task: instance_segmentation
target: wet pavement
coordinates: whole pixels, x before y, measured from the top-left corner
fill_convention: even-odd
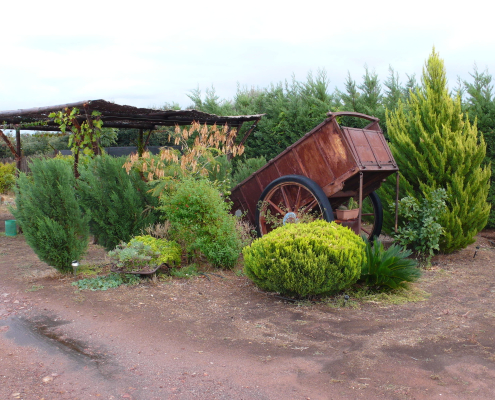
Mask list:
[[[31,317],[19,316],[12,316],[4,320],[0,320],[0,327],[7,327],[5,334],[5,338],[13,340],[16,345],[23,346],[29,346],[50,355],[62,355],[68,359],[73,369],[85,368],[86,370],[91,369],[101,376],[105,379],[111,379],[116,372],[116,368],[108,355],[104,353],[104,348],[95,349],[92,345],[87,342],[70,338],[59,328],[70,323],[71,321],[61,320],[54,316],[44,315],[36,315]]]

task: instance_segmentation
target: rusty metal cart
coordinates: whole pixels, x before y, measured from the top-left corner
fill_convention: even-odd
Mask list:
[[[232,190],[233,212],[244,215],[255,226],[259,237],[285,223],[309,220],[318,218],[339,223],[352,229],[358,234],[364,234],[369,238],[380,236],[383,219],[383,209],[379,198],[375,192],[389,175],[396,172],[398,185],[398,167],[392,155],[376,118],[364,114],[349,112],[329,112],[327,119],[238,185]],[[334,211],[340,206],[347,203],[351,197],[359,204],[359,216],[347,220],[335,218]],[[361,118],[371,122],[364,128],[341,127],[336,119],[343,116]]]

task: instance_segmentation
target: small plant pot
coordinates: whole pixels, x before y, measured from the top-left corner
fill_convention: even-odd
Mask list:
[[[337,208],[336,213],[336,215],[338,220],[347,220],[354,219],[358,218],[359,214],[359,209],[343,210],[338,210]]]

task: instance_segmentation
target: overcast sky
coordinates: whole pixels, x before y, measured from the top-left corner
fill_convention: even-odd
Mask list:
[[[203,91],[213,85],[221,98],[232,98],[238,86],[262,88],[294,76],[299,80],[305,80],[308,72],[326,69],[332,91],[336,86],[342,89],[348,70],[359,83],[364,72],[364,65],[377,72],[382,82],[387,78],[389,64],[399,73],[402,81],[406,80],[406,73],[420,76],[424,63],[434,46],[444,60],[451,88],[456,86],[457,75],[467,80],[475,62],[479,69],[495,73],[495,36],[493,32],[493,10],[485,7],[491,3],[477,0],[441,2],[435,0],[408,2],[378,0],[372,1],[239,1],[161,1],[143,0],[131,3],[87,0],[82,2],[22,0],[2,3],[0,75],[0,110],[6,110],[60,104],[89,99],[102,99],[135,106],[150,107],[176,102],[185,107],[191,104],[186,94],[198,87]]]

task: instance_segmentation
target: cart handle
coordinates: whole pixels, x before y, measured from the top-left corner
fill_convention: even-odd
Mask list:
[[[355,112],[348,112],[345,111],[341,112],[329,112],[328,111],[327,116],[334,118],[341,116],[348,116],[362,118],[370,121],[377,122],[379,121],[379,118],[378,118],[364,114]]]

